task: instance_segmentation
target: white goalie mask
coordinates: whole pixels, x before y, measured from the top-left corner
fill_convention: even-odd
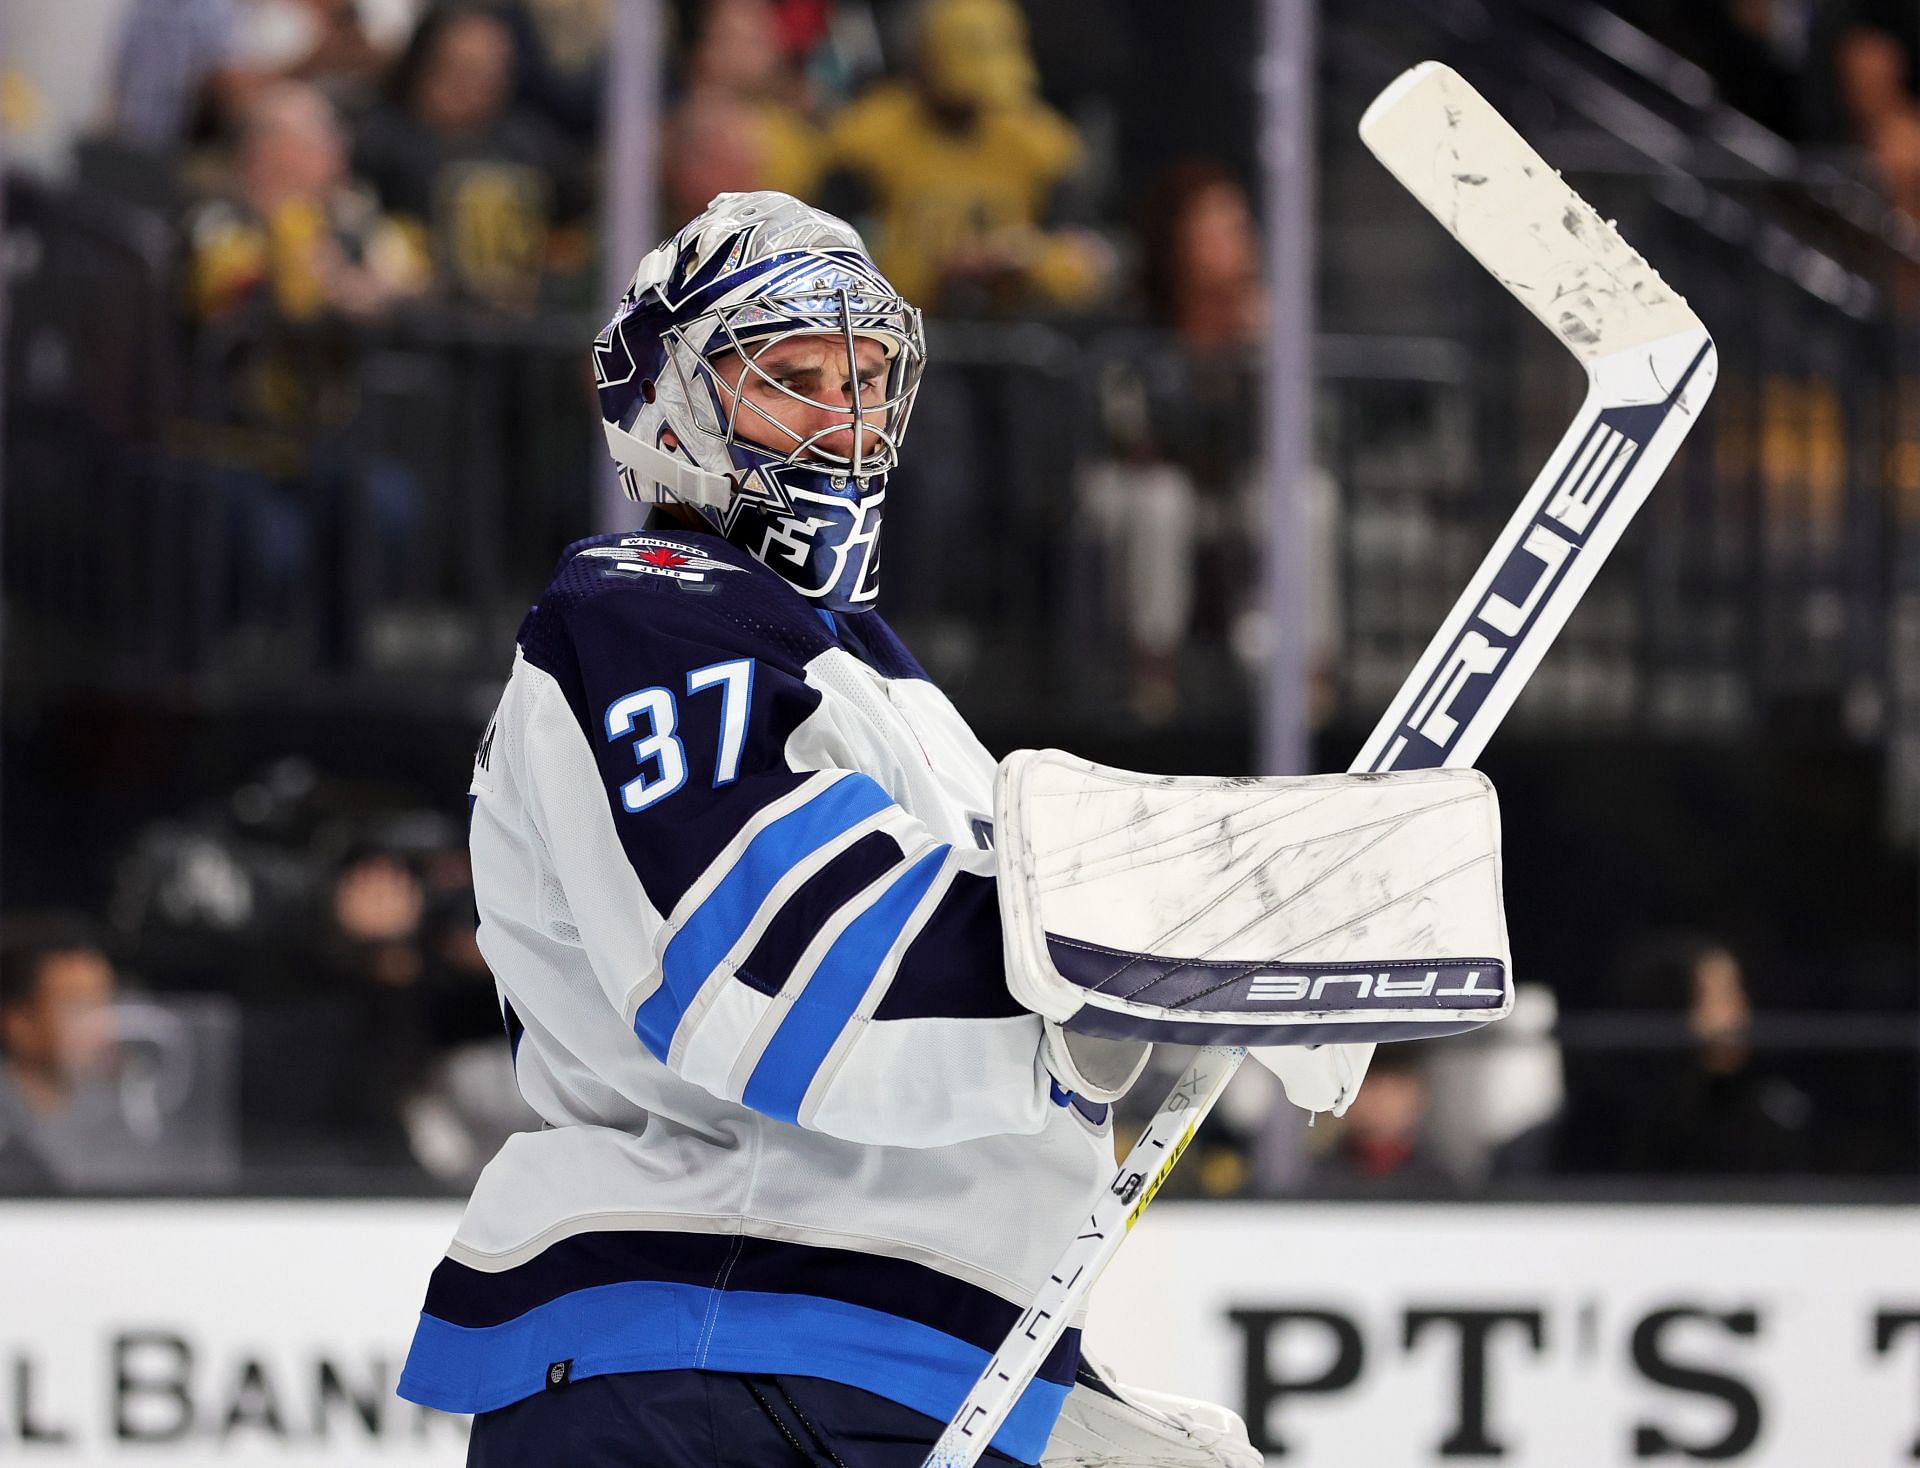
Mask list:
[[[921,319],[876,269],[857,233],[847,223],[780,192],[722,193],[696,218],[642,260],[616,314],[595,341],[595,368],[607,440],[627,496],[641,503],[678,502],[698,510],[718,532],[765,563],[823,610],[855,612],[871,609],[877,592],[879,531],[887,476],[895,465],[926,357]],[[851,363],[862,339],[879,343],[887,370],[877,386],[853,382],[850,401],[828,402],[807,396],[770,375],[756,359],[772,345],[796,337],[828,336]],[[755,432],[778,439],[776,446],[750,441],[739,432],[741,374],[826,416],[826,425],[806,435],[760,412]],[[724,380],[712,360],[731,352],[736,382]]]

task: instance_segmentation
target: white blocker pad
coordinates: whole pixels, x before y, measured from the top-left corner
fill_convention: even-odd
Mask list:
[[[1509,1013],[1511,998],[1496,796],[1485,775],[1466,769],[1282,778],[1167,777],[1116,770],[1050,750],[1016,752],[1001,765],[995,791],[999,890],[1010,989],[1022,1004],[1073,1032],[1174,1044],[1268,1046],[1413,1039],[1470,1030]]]

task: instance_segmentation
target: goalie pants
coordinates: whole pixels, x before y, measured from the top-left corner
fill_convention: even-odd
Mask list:
[[[776,1468],[919,1468],[945,1424],[869,1392],[816,1378],[673,1370],[596,1376],[572,1382],[473,1418],[467,1468]],[[990,1449],[982,1463],[1010,1466],[1018,1461]]]

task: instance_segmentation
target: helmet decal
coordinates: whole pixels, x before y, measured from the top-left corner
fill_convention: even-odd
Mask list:
[[[838,495],[797,488],[792,491],[793,509],[783,514],[738,501],[732,538],[764,563],[782,574],[802,595],[838,610],[863,611],[872,608],[878,589],[878,543],[886,495],[883,486],[875,492]]]
[[[608,389],[625,385],[632,381],[635,370],[633,358],[626,345],[624,334],[617,330],[617,319],[608,323],[596,337],[593,344],[596,384],[603,393]]]

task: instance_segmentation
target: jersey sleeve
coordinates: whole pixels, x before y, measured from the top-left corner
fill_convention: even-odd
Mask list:
[[[1042,1061],[1042,1023],[1011,1000],[1004,978],[995,883],[890,796],[886,752],[858,738],[859,713],[828,695],[808,665],[833,644],[809,609],[778,617],[756,603],[744,571],[739,580],[706,597],[683,593],[669,581],[542,606],[539,634],[522,638],[523,674],[529,680],[517,776],[532,825],[606,996],[653,1059],[713,1094],[785,1121],[862,1142],[923,1147],[1042,1127],[1059,1098]]]

